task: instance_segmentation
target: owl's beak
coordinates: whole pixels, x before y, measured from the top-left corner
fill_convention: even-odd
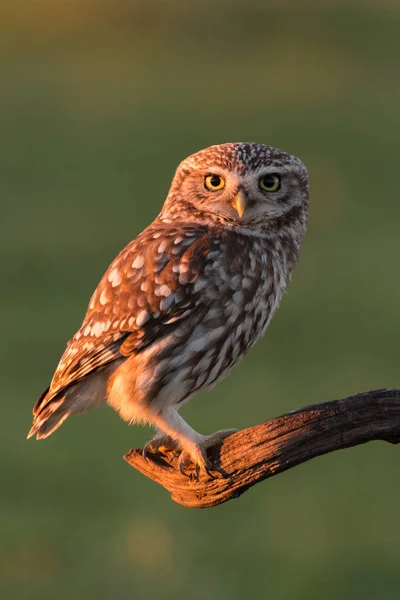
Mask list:
[[[248,203],[247,197],[243,191],[239,191],[235,197],[232,203],[233,208],[235,209],[241,219],[247,207]]]

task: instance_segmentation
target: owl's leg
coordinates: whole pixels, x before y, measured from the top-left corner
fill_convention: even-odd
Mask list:
[[[211,465],[207,457],[207,449],[232,433],[232,430],[218,432],[210,436],[203,436],[191,428],[172,406],[180,401],[180,396],[170,399],[170,403],[166,405],[166,400],[165,396],[156,402],[147,389],[144,394],[138,385],[137,380],[141,372],[139,368],[134,368],[138,357],[134,356],[122,363],[110,379],[108,385],[108,403],[119,412],[122,418],[131,423],[140,422],[149,424],[157,428],[161,432],[145,446],[143,452],[145,456],[149,454],[162,454],[179,453],[179,468],[184,474],[190,463],[197,473],[203,470],[210,474]],[[147,380],[146,372],[142,379]]]
[[[167,407],[148,416],[148,420],[164,434],[164,438],[158,435],[154,439],[149,442],[148,450],[151,452],[154,441],[157,447],[167,439],[172,441],[173,445],[169,450],[177,452],[180,454],[178,463],[180,470],[183,471],[183,461],[188,466],[189,462],[199,469],[204,469],[208,474],[210,465],[205,453],[202,448],[202,444],[204,437],[191,428],[181,416],[171,407]],[[147,444],[144,450],[145,456],[147,452]]]
[[[217,471],[223,474],[223,472],[214,465],[211,464],[207,457],[207,449],[212,447],[218,444],[231,435],[237,432],[237,429],[228,429],[224,430],[220,430],[208,436],[202,436],[202,440],[200,447],[202,451],[202,455],[206,457],[207,466],[204,467],[200,464],[195,462],[192,455],[184,449],[180,455],[178,466],[183,475],[187,475],[186,470],[193,468],[193,463],[195,463],[196,470],[195,471],[197,478],[201,468],[203,468],[209,476],[211,479],[213,477],[210,471]]]
[[[209,436],[204,436],[193,430],[177,412],[174,408],[169,407],[151,416],[151,422],[168,436],[169,439],[176,440],[179,446],[180,454],[178,465],[182,473],[187,475],[187,469],[194,466],[196,477],[202,469],[211,477],[212,466],[207,457],[207,448],[211,447],[236,431],[237,430],[223,430]]]

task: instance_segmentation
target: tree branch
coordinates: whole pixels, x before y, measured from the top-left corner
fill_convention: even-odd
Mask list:
[[[400,442],[400,389],[383,389],[361,393],[338,400],[303,408],[235,433],[218,445],[209,450],[209,457],[220,472],[215,472],[215,479],[210,479],[205,473],[201,473],[197,481],[181,474],[176,464],[176,459],[169,463],[155,457],[144,459],[141,449],[132,449],[124,457],[127,462],[146,476],[165,487],[171,494],[174,501],[188,507],[202,508],[215,506],[239,496],[253,486],[263,480],[323,454],[376,440],[381,440],[395,444]]]

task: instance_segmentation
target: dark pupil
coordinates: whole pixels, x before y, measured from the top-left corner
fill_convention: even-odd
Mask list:
[[[215,175],[213,175],[210,180],[210,183],[212,187],[217,187],[220,185],[221,179],[219,176]]]
[[[276,181],[275,176],[271,175],[266,175],[263,180],[265,186],[268,187],[273,187]]]

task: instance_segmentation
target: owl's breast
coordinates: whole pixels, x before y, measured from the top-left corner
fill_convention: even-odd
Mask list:
[[[150,347],[149,367],[146,372],[153,391],[152,395],[163,401],[176,405],[187,400],[197,391],[211,387],[231,370],[250,349],[264,332],[279,303],[287,282],[288,274],[284,258],[275,246],[263,239],[230,234],[219,238],[215,238],[207,253],[203,267],[191,283],[192,304],[187,317],[177,320],[170,334]]]
[[[210,387],[230,371],[250,349],[265,331],[279,303],[288,279],[284,260],[276,249],[262,240],[241,236],[240,238],[224,240],[213,263],[207,265],[199,284],[206,286],[204,291],[207,296],[208,309],[202,321],[193,331],[187,346],[189,356],[193,349],[199,350],[191,374],[197,382],[197,387]]]

